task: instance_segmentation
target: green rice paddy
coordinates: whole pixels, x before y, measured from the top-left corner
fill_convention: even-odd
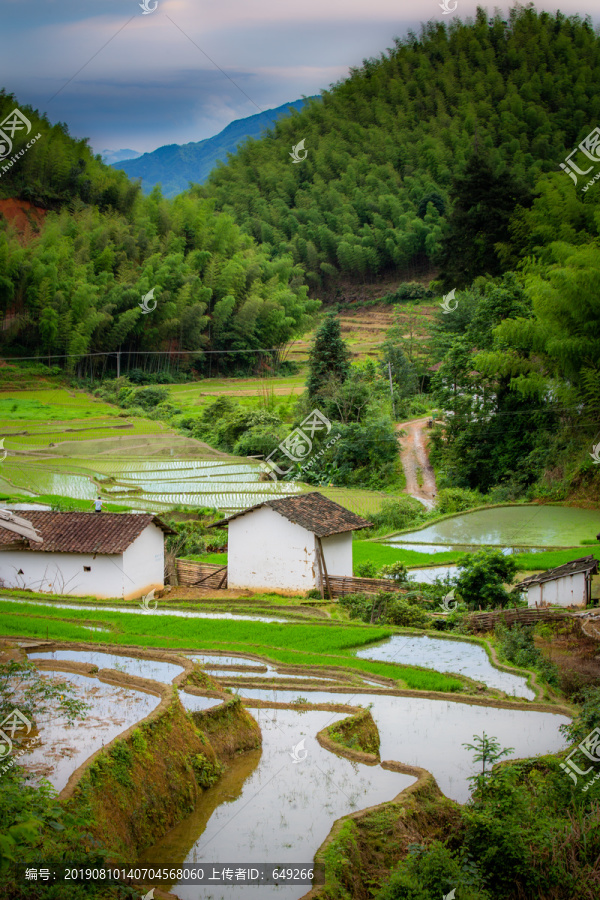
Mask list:
[[[393,629],[368,626],[340,625],[318,625],[299,623],[272,623],[211,619],[197,619],[110,612],[100,608],[96,611],[59,608],[32,603],[15,610],[15,603],[0,601],[0,634],[39,639],[83,641],[121,646],[155,647],[164,649],[225,650],[242,656],[245,652],[263,655],[274,661],[290,665],[315,666],[344,666],[365,674],[371,673],[395,679],[400,687],[419,690],[450,692],[463,690],[462,682],[454,677],[415,667],[357,659],[352,652],[371,643],[383,640],[393,634]],[[77,624],[77,620],[104,626],[110,631],[94,633]]]

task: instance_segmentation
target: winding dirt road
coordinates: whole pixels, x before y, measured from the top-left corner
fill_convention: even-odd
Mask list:
[[[429,508],[433,506],[437,492],[434,471],[430,463],[427,448],[428,440],[425,430],[430,417],[404,422],[397,425],[397,431],[405,431],[405,435],[400,439],[400,456],[406,479],[406,485],[405,492],[417,499]]]

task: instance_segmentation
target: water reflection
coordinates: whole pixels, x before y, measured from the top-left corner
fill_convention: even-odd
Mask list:
[[[498,669],[492,665],[483,647],[468,642],[424,636],[410,636],[397,634],[384,643],[357,651],[355,655],[362,658],[420,666],[441,672],[458,673],[517,697],[535,699],[535,692],[527,687],[527,679]]]
[[[392,799],[415,779],[374,766],[358,764],[336,756],[323,749],[316,740],[316,732],[343,717],[339,714],[314,711],[301,713],[291,710],[249,710],[260,725],[263,737],[262,752],[256,751],[235,762],[220,782],[204,794],[194,814],[170,832],[166,838],[144,855],[143,863],[150,864],[168,860],[170,865],[186,862],[205,863],[262,861],[278,865],[288,863],[311,863],[315,852],[328,834],[335,819],[350,812]],[[218,887],[177,885],[173,890],[181,900],[207,900],[211,898],[240,899],[239,887],[222,885]],[[243,891],[243,900],[264,900],[268,897],[295,900],[309,889],[301,886],[255,887],[246,884]],[[296,753],[302,760],[294,764],[290,753],[301,741],[304,746]]]

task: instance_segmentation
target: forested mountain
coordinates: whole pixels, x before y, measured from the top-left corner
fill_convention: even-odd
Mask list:
[[[21,154],[28,140],[17,134],[11,159],[0,179],[1,196],[28,200],[49,210],[42,225],[31,223],[38,236],[24,243],[21,234],[0,216],[0,310],[2,314],[1,351],[16,356],[62,356],[58,361],[73,371],[85,354],[122,352],[124,368],[140,365],[135,351],[170,351],[176,360],[179,351],[198,351],[198,355],[177,361],[202,371],[207,359],[203,351],[228,350],[214,359],[213,371],[242,370],[256,364],[255,349],[274,348],[275,352],[304,329],[319,302],[308,299],[302,270],[283,256],[273,260],[225,214],[215,214],[212,203],[189,193],[173,201],[164,200],[158,190],[145,199],[126,175],[100,163],[85,142],[71,139],[65,125],[52,125],[28,106],[18,107],[32,124],[31,135],[41,137]],[[115,359],[101,355],[86,358],[86,372],[114,371]],[[18,104],[15,96],[0,94],[0,118],[5,118]],[[153,289],[153,296],[143,309],[141,297]]]
[[[249,138],[258,138],[278,120],[291,114],[291,110],[300,110],[308,101],[302,99],[241,119],[235,120],[215,136],[198,142],[192,142],[182,145],[173,144],[160,147],[152,152],[141,155],[134,159],[121,159],[110,163],[116,168],[124,171],[133,179],[141,178],[142,189],[146,194],[156,185],[160,184],[164,196],[173,197],[189,188],[190,183],[202,184],[219,160],[225,162],[229,153],[233,154],[240,143]]]
[[[449,206],[453,182],[475,150],[484,152],[495,178],[513,186],[513,206],[541,173],[557,171],[566,154],[600,121],[600,39],[589,22],[517,6],[504,21],[499,13],[492,19],[480,8],[473,24],[429,22],[418,37],[412,33],[379,59],[365,60],[364,65],[293,117],[277,123],[269,137],[247,143],[229,163],[214,170],[202,194],[215,199],[217,208],[231,212],[246,231],[276,253],[292,253],[295,262],[305,265],[313,285],[341,273],[364,278],[419,260],[437,265],[468,248],[444,246],[444,218]],[[291,162],[290,150],[303,139],[308,156],[299,164]]]

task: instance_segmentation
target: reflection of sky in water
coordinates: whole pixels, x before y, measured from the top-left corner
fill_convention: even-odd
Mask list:
[[[146,659],[141,659],[97,651],[60,650],[45,652],[34,652],[29,654],[29,659],[45,659],[73,661],[86,663],[103,668],[117,669],[128,674],[150,679],[169,684],[178,675],[184,671],[183,667],[171,663]]]
[[[185,691],[179,691],[179,697],[183,706],[189,711],[195,711],[207,709],[220,704],[224,701],[220,699],[200,696],[195,694],[188,693]]]
[[[509,758],[524,758],[559,751],[567,746],[559,731],[559,726],[569,721],[565,716],[539,712],[505,709],[440,700],[359,693],[329,693],[325,691],[312,691],[306,695],[311,703],[332,702],[366,706],[373,703],[372,714],[379,729],[381,741],[380,756],[382,761],[391,760],[423,767],[433,774],[441,790],[448,796],[460,802],[465,802],[469,793],[467,777],[475,773],[471,752],[461,746],[466,742],[472,743],[473,735],[485,734],[499,738],[501,748],[514,747]],[[247,688],[241,693],[244,697],[289,703],[302,694],[297,691]]]
[[[577,545],[583,540],[593,538],[597,532],[599,517],[597,511],[574,508],[547,506],[522,506],[485,509],[447,519],[418,530],[398,536],[397,543],[391,538],[389,543],[399,546],[416,542],[439,544],[485,544],[511,546],[562,546]]]
[[[145,610],[140,607],[121,607],[60,603],[45,603],[41,601],[24,601],[19,599],[0,597],[0,603],[11,603],[29,605],[54,607],[64,609],[75,609],[92,611],[96,612],[100,611],[117,612],[124,614],[162,616],[171,616],[181,618],[220,619],[227,619],[245,621],[276,622],[281,623],[289,620],[282,618],[231,614],[233,613],[208,612],[204,613],[195,611],[167,609]]]
[[[55,677],[60,681],[65,681],[76,687],[75,696],[91,705],[91,709],[70,727],[65,718],[52,712],[42,721],[37,723],[42,744],[19,758],[19,764],[35,767],[44,767],[42,774],[60,791],[66,784],[72,773],[90,756],[132,725],[146,717],[161,702],[159,697],[133,690],[106,684],[96,679],[73,673],[45,671],[44,677]],[[50,710],[56,705],[49,703]],[[45,771],[49,765],[52,771]]]
[[[508,694],[533,700],[536,694],[526,686],[526,678],[500,670],[492,665],[483,647],[466,642],[425,636],[394,635],[384,643],[379,645],[357,651],[355,656],[363,658],[425,667],[441,672],[458,673],[504,691]]]
[[[440,566],[420,568],[412,568],[408,570],[409,580],[416,582],[423,582],[432,583],[439,579],[446,580],[450,577],[454,577],[458,571],[457,565],[449,565],[447,566]]]
[[[217,666],[230,665],[246,665],[255,667],[261,664],[258,661],[241,657],[225,657],[198,655],[194,654],[190,658],[209,667],[206,672],[215,677],[241,677],[245,679],[256,678],[278,678],[282,680],[295,679],[312,680],[316,679],[320,680],[335,681],[336,679],[329,676],[315,674],[313,679],[307,674],[302,675],[281,673],[274,667],[266,663],[264,671],[259,672],[249,671],[242,672],[234,670],[221,669]]]
[[[302,863],[309,867],[316,851],[329,832],[335,819],[354,811],[392,799],[415,779],[409,776],[387,771],[378,766],[366,766],[340,758],[322,748],[316,740],[316,733],[344,716],[336,713],[312,711],[300,714],[292,710],[249,710],[261,727],[263,743],[258,764],[240,785],[228,790],[226,781],[204,793],[199,805],[211,803],[211,794],[221,790],[224,801],[212,813],[205,827],[201,816],[196,832],[184,823],[175,827],[163,841],[145,854],[146,860],[169,860],[169,864],[183,862],[211,864],[264,862],[276,865]],[[180,900],[207,900],[211,898],[225,898],[233,900],[295,900],[309,890],[309,886],[256,887],[247,885],[241,890],[236,884],[215,886],[181,885],[173,889]],[[302,743],[296,755],[301,761],[294,763],[291,755],[293,748]]]

